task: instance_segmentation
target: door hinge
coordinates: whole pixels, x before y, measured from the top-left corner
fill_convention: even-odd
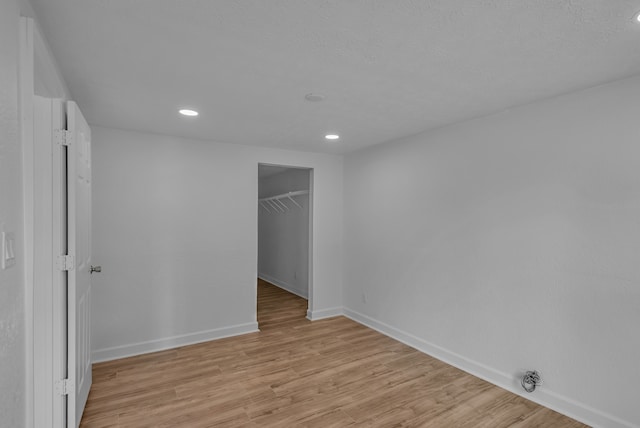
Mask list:
[[[74,267],[74,260],[73,256],[69,255],[61,255],[63,256],[58,256],[57,263],[58,261],[58,266],[59,270],[64,271],[68,271],[73,269]]]
[[[55,130],[54,133],[54,140],[56,144],[63,146],[68,146],[71,144],[72,140],[72,134],[70,131],[64,130]]]
[[[68,395],[74,392],[74,386],[72,382],[68,379],[64,379],[57,382],[56,381],[55,387],[56,393],[63,396]]]

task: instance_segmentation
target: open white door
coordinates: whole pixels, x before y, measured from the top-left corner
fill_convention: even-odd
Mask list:
[[[69,387],[67,402],[67,427],[74,428],[79,426],[92,381],[90,325],[91,284],[91,131],[75,102],[67,101],[67,184],[68,252],[72,265],[68,271],[68,302],[67,306],[68,316],[68,374]]]
[[[75,428],[79,425],[91,384],[90,300],[91,246],[91,132],[75,103],[35,96],[34,101],[34,231],[38,238],[34,246],[33,333],[34,426],[48,428]]]

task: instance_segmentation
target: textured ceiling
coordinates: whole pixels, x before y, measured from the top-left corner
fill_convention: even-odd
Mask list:
[[[343,153],[522,104],[640,73],[640,26],[631,19],[640,8],[640,0],[349,0],[31,0],[71,92],[91,124],[226,142],[335,153]],[[202,113],[196,120],[179,117],[175,111],[182,106],[194,107]],[[305,102],[304,95],[313,91],[327,96],[321,103]],[[341,134],[341,141],[326,143],[323,136],[330,131]]]

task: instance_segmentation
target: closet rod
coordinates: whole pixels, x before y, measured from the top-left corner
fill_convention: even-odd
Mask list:
[[[260,205],[269,213],[273,210],[277,213],[278,212],[284,212],[290,210],[289,206],[282,201],[282,199],[288,199],[299,208],[303,207],[295,201],[292,197],[306,194],[310,194],[308,190],[302,190],[300,191],[295,191],[273,196],[259,199],[258,201]]]
[[[302,195],[309,194],[309,190],[300,190],[302,191],[297,191],[289,192],[269,197],[259,199],[259,202],[264,202],[272,200],[277,200],[286,199],[284,198],[292,199],[292,197]]]

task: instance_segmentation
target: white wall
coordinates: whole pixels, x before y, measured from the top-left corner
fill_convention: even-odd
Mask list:
[[[300,207],[287,200],[282,201],[291,208],[282,212],[278,212],[272,207],[269,212],[261,206],[258,210],[258,271],[259,277],[307,299],[308,294],[309,212],[309,195],[298,195],[294,199]],[[309,190],[310,178],[310,170],[304,169],[290,169],[288,170],[259,180],[259,197],[262,198],[300,190]]]
[[[222,144],[96,127],[92,127],[93,133],[94,200],[93,253],[94,264],[103,265],[102,273],[93,277],[93,343],[95,359],[100,360],[253,330],[257,327],[256,314],[258,162],[314,168],[315,181],[313,267],[313,290],[311,316],[316,318],[340,312],[342,292],[342,158],[337,156]]]
[[[16,1],[10,0],[0,2],[0,220],[6,232],[13,232],[15,237],[17,260],[16,265],[5,270],[0,270],[0,405],[1,425],[9,427],[22,427],[25,423],[26,383],[25,302],[24,298],[23,217],[22,162],[18,114],[18,44],[20,10]]]
[[[517,380],[525,369],[537,369],[543,373],[544,385],[529,397],[600,426],[640,426],[640,369],[640,157],[640,77],[537,103],[352,154],[345,158],[345,276],[344,297],[347,314],[455,364],[513,390],[522,392]]]

